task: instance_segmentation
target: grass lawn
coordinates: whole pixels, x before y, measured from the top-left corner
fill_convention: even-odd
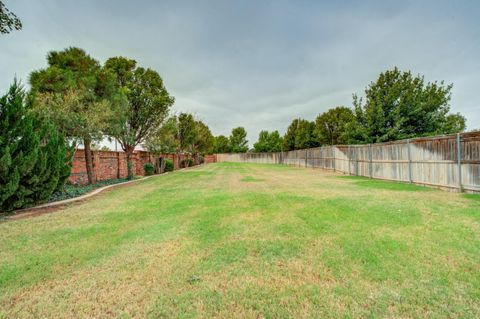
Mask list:
[[[299,318],[418,317],[431,318],[459,317],[480,318],[480,195],[462,195],[416,186],[335,175],[325,171],[272,165],[219,163],[153,178],[102,194],[84,203],[47,215],[0,224],[0,318],[45,317],[113,317],[190,318],[194,317]]]

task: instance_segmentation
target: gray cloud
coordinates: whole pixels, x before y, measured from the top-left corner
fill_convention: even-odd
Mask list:
[[[156,69],[163,77],[168,89],[176,98],[175,111],[191,111],[206,122],[215,134],[229,134],[232,127],[245,126],[251,145],[261,129],[284,131],[295,116],[314,119],[317,114],[337,105],[351,105],[351,93],[359,93],[384,70],[395,66],[425,75],[427,81],[442,80],[453,85],[452,112],[460,112],[468,118],[468,129],[480,128],[480,112],[476,91],[480,83],[480,41],[480,25],[475,14],[480,8],[477,2],[405,1],[348,1],[341,4],[324,4],[313,1],[202,1],[159,2],[155,1],[7,1],[6,5],[23,19],[24,30],[0,37],[0,90],[5,91],[15,74],[26,82],[31,71],[46,66],[45,57],[48,51],[62,49],[69,46],[79,46],[102,62],[111,56],[123,55],[134,58],[142,65]]]

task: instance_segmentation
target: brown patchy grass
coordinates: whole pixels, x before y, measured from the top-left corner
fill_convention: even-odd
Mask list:
[[[131,187],[114,190],[83,203],[52,214],[0,224],[0,318],[143,317],[263,318],[278,317],[308,318],[369,317],[478,317],[480,313],[480,202],[475,198],[414,186],[339,176],[331,172],[270,165],[221,163],[150,179]]]

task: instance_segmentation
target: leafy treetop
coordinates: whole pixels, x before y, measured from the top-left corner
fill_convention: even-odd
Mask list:
[[[325,145],[332,145],[343,144],[347,143],[347,137],[345,133],[347,125],[354,120],[354,115],[351,109],[346,107],[340,106],[339,107],[333,108],[317,116],[315,123],[315,134],[317,139],[320,144]]]
[[[9,10],[8,9],[2,1],[0,1],[0,34],[7,34],[14,30],[19,30],[22,28],[22,24],[20,20],[14,13]]]
[[[248,142],[246,138],[247,134],[244,128],[242,127],[238,127],[233,129],[229,138],[232,153],[244,153],[248,151]]]
[[[254,148],[255,152],[278,152],[282,151],[283,140],[278,131],[272,131],[271,133],[263,129],[259,134],[258,141],[254,144]]]
[[[374,143],[415,137],[459,132],[465,129],[465,119],[458,114],[449,116],[451,93],[452,85],[446,85],[442,82],[425,83],[424,77],[419,75],[415,76],[410,72],[402,72],[397,68],[380,73],[379,78],[365,89],[365,102],[354,94],[355,122],[347,126],[347,133],[351,143],[359,142]]]

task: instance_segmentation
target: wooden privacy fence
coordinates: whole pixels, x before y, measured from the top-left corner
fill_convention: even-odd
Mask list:
[[[341,145],[329,146],[284,152],[264,153],[217,154],[217,162],[243,162],[283,164],[307,167],[328,169],[352,175],[364,176],[372,178],[414,183],[451,189],[461,191],[480,192],[480,131],[460,134],[411,139],[382,143],[359,145]]]

